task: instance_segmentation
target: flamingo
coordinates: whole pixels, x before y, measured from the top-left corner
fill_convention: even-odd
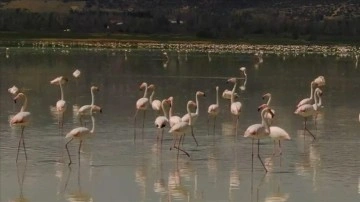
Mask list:
[[[272,113],[265,112],[265,116],[264,117],[266,122],[267,120],[269,127],[270,132],[269,135],[269,136],[274,142],[274,148],[273,157],[275,154],[276,141],[278,141],[279,149],[279,155],[282,155],[281,142],[281,140],[291,140],[291,138],[289,134],[283,129],[277,126],[272,126],[270,121],[273,120],[268,118],[268,114],[272,119],[274,115],[275,117],[274,110],[270,108],[269,107],[267,104],[262,104],[264,105],[259,106],[258,111],[268,108],[271,112]]]
[[[185,114],[182,118],[181,117],[182,121],[188,122],[190,119],[190,115],[192,119],[191,129],[192,135],[192,136],[195,141],[197,146],[198,146],[198,143],[194,135],[193,128],[194,125],[199,115],[199,96],[201,96],[205,97],[206,96],[204,92],[198,91],[196,93],[196,111],[195,113]]]
[[[242,106],[241,102],[235,102],[234,99],[234,95],[237,83],[236,78],[231,78],[226,82],[234,83],[233,90],[232,88],[231,101],[230,110],[233,115],[236,116],[236,127],[235,125],[236,131],[236,135],[237,137],[237,132],[239,117],[241,110]]]
[[[65,145],[65,147],[67,151],[69,159],[69,163],[68,165],[69,167],[72,163],[72,162],[68,148],[68,144],[75,139],[77,139],[80,141],[78,150],[78,154],[79,164],[80,162],[80,150],[82,145],[82,141],[87,138],[92,134],[94,133],[95,129],[95,119],[93,115],[91,110],[92,127],[92,128],[90,131],[88,128],[84,127],[78,127],[73,129],[68,133],[67,133],[65,137],[66,139],[70,139]]]
[[[315,95],[315,103],[313,104],[305,104],[297,108],[294,113],[303,117],[304,119],[304,130],[308,131],[308,132],[314,139],[314,140],[316,139],[314,135],[309,131],[306,124],[307,120],[308,117],[313,116],[317,113],[318,110],[321,106],[321,99],[322,91],[318,88],[316,88],[314,93]]]
[[[84,105],[80,107],[77,113],[78,116],[81,124],[82,126],[82,116],[89,114],[90,114],[90,111],[94,112],[97,111],[101,113],[102,113],[102,108],[94,104],[95,100],[94,96],[94,92],[97,91],[98,93],[99,89],[99,88],[95,86],[91,86],[90,90],[91,92],[91,96],[92,100],[90,105]]]
[[[142,129],[144,129],[144,122],[146,111],[148,107],[149,103],[149,99],[147,98],[148,94],[148,86],[146,82],[143,82],[140,86],[140,90],[145,89],[143,97],[137,100],[136,105],[136,110],[134,118],[134,128],[135,130],[136,123],[136,119],[138,111],[141,110],[143,111],[143,120]],[[136,133],[134,133],[134,141],[136,138]]]
[[[214,122],[213,129],[215,133],[215,126],[216,118],[220,111],[219,104],[219,88],[220,87],[216,86],[216,104],[211,104],[208,108],[208,113],[209,115],[207,123],[209,124],[209,118],[212,117],[214,118]],[[209,126],[208,127],[209,129]]]
[[[61,93],[61,99],[57,101],[56,105],[56,109],[58,113],[59,117],[58,116],[59,120],[58,123],[60,128],[60,123],[61,121],[61,126],[62,128],[63,124],[64,113],[66,110],[67,105],[65,100],[64,99],[63,86],[62,86],[64,81],[64,84],[67,80],[66,81],[64,77],[63,77],[60,77],[60,80],[58,80],[58,83],[60,87]],[[61,115],[61,119],[60,117]]]
[[[27,107],[27,98],[25,94],[23,93],[19,93],[14,99],[15,104],[16,102],[19,98],[23,98],[24,100],[23,104],[20,110],[16,115],[11,118],[10,123],[11,126],[20,126],[21,128],[21,135],[19,141],[17,152],[16,163],[18,159],[18,157],[19,151],[21,142],[22,142],[26,160],[27,160],[27,156],[26,151],[24,137],[24,129],[28,124],[32,113],[25,111]]]
[[[179,155],[179,151],[181,151],[187,155],[189,157],[191,156],[184,150],[180,148],[180,144],[182,140],[182,139],[185,135],[187,133],[191,130],[192,120],[193,117],[189,114],[191,114],[190,108],[191,106],[195,106],[196,108],[196,103],[190,100],[187,104],[187,112],[189,116],[189,121],[182,121],[173,125],[169,131],[169,133],[173,134],[174,138],[173,145],[170,149],[170,151],[172,147],[176,148],[178,151],[178,153],[177,158]],[[176,144],[177,140],[179,137],[179,141],[177,147]]]
[[[261,124],[255,124],[251,125],[245,130],[244,135],[245,138],[248,137],[252,138],[252,172],[253,170],[253,157],[254,153],[253,151],[254,139],[257,139],[258,141],[258,157],[265,170],[265,172],[269,172],[268,171],[263,162],[260,155],[260,139],[262,139],[269,136],[270,131],[269,127],[269,123],[265,120],[265,114],[268,113],[272,113],[270,109],[271,108],[266,107],[261,109],[261,117],[262,121]],[[258,110],[260,110],[259,107]]]
[[[157,100],[153,100],[153,99],[155,92],[155,86],[154,84],[150,84],[152,85],[148,85],[150,86],[147,88],[152,90],[151,96],[150,94],[149,102],[151,103],[152,109],[158,113],[160,112],[161,108],[161,101],[156,99]]]
[[[181,122],[181,117],[174,115],[173,114],[173,106],[174,108],[173,102],[173,98],[172,96],[167,99],[170,101],[169,116],[169,123],[170,127],[174,126],[176,123]]]
[[[245,90],[246,88],[247,76],[246,71],[246,67],[243,67],[239,68],[239,69],[242,74],[244,74],[244,76],[245,80],[243,85],[239,87],[241,90]],[[232,90],[225,89],[222,94],[222,96],[225,100],[226,99],[230,100],[231,98]],[[235,98],[238,98],[239,97],[237,93],[234,94]]]
[[[297,105],[296,107],[298,108],[299,107],[306,104],[312,104],[314,97],[314,87],[316,83],[313,81],[312,81],[310,86],[311,88],[310,96],[309,98],[305,98],[300,101]]]
[[[246,89],[247,80],[246,67],[242,67],[239,69],[244,75],[244,81],[243,85],[242,85],[239,87],[241,91],[247,90]]]
[[[165,126],[166,128],[166,126],[169,122],[168,117],[167,119],[167,115],[164,104],[166,103],[170,103],[171,102],[167,99],[163,99],[165,100],[162,100],[161,104],[161,108],[163,112],[163,116],[159,116],[156,118],[154,124],[155,122],[155,127],[156,127],[160,130],[161,130],[161,142],[162,144],[163,136],[163,131]],[[159,140],[159,133],[157,136],[157,140]]]
[[[269,107],[270,107],[270,104],[272,97],[271,93],[267,93],[263,95],[262,98],[263,99],[264,99],[268,98],[267,103],[265,105]],[[271,113],[266,113],[265,116],[265,117],[269,122],[270,126],[272,123],[273,119],[273,115],[269,114]],[[275,110],[271,109],[270,109],[272,112],[272,114],[276,115],[275,114]]]

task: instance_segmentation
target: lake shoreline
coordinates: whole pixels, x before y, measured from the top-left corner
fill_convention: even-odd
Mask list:
[[[114,49],[156,49],[173,51],[198,52],[226,52],[255,53],[257,52],[272,53],[295,52],[299,54],[310,53],[325,53],[330,55],[335,54],[358,54],[357,41],[354,37],[354,43],[346,43],[342,40],[338,39],[337,40],[323,39],[324,41],[312,42],[301,39],[295,40],[287,38],[278,38],[259,36],[253,36],[237,40],[204,39],[200,38],[186,36],[164,35],[137,35],[115,34],[76,34],[72,33],[56,34],[34,34],[36,33],[27,34],[4,32],[0,32],[0,47],[20,47],[55,48],[91,48]],[[351,42],[351,39],[346,40]]]

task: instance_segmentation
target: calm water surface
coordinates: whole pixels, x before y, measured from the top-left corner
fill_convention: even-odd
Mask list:
[[[263,55],[264,62],[259,64],[253,55],[245,54],[187,53],[169,52],[168,63],[160,51],[134,50],[124,55],[124,51],[104,50],[70,50],[10,49],[7,58],[4,47],[0,51],[0,125],[0,201],[35,201],[39,202],[60,201],[242,201],[360,201],[360,169],[359,104],[360,72],[352,58],[326,57],[319,55],[289,56]],[[172,138],[167,132],[162,147],[156,144],[156,131],[153,124],[156,114],[149,110],[145,118],[145,130],[141,135],[141,115],[136,126],[137,140],[133,142],[135,101],[143,95],[138,89],[142,81],[156,84],[156,99],[162,99],[173,95],[175,114],[184,115],[186,100],[195,99],[195,91],[200,90],[206,93],[206,98],[200,98],[200,114],[194,129],[199,145],[195,144],[190,136],[186,137],[184,147],[192,157],[181,155],[177,162],[175,150],[169,151]],[[270,172],[266,174],[257,158],[254,159],[254,172],[251,172],[251,140],[243,138],[242,134],[249,125],[261,122],[257,107],[264,102],[260,97],[267,92],[273,93],[272,105],[276,112],[275,124],[285,129],[293,139],[283,143],[283,156],[271,158],[273,147],[271,140],[263,140],[260,152]],[[237,89],[243,106],[240,118],[238,133],[236,138],[228,101],[220,98],[221,112],[217,120],[215,132],[207,130],[207,107],[215,101],[215,85],[220,86],[220,92],[233,87],[225,82],[227,77],[240,77],[239,69],[242,65],[247,67],[248,79],[244,90]],[[74,163],[69,169],[66,152],[64,135],[80,124],[75,114],[79,106],[90,103],[90,85],[96,85],[101,89],[96,95],[95,103],[103,107],[103,113],[95,115],[95,136],[85,141],[82,147],[80,165],[77,159],[78,141],[72,141],[70,149]],[[324,108],[318,118],[317,128],[311,120],[308,127],[318,137],[315,142],[307,135],[304,141],[302,119],[293,114],[296,103],[310,94],[309,84],[318,74],[326,77],[323,99]],[[18,164],[14,163],[20,130],[9,126],[8,119],[19,110],[20,104],[14,105],[7,89],[15,84],[28,94],[29,104],[28,109],[32,115],[32,124],[25,128],[25,138],[28,156],[27,164],[21,149]],[[68,103],[63,130],[57,128],[57,117],[52,108],[60,96],[59,86],[50,85],[49,81],[59,75],[67,76],[70,80],[64,87],[65,99]],[[70,74],[78,67],[82,73],[77,82]],[[86,118],[86,125],[91,128],[91,120]],[[245,80],[240,80],[240,86]]]

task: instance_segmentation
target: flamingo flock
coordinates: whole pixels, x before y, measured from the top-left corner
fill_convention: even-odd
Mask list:
[[[172,96],[159,100],[154,98],[156,86],[143,81],[138,88],[144,91],[144,95],[135,102],[134,129],[134,141],[136,138],[136,122],[139,111],[142,111],[142,130],[144,130],[144,123],[146,112],[150,107],[154,111],[156,115],[154,122],[157,133],[156,138],[159,145],[163,145],[164,132],[168,126],[168,133],[172,135],[173,141],[170,150],[175,149],[178,151],[177,156],[178,159],[180,151],[189,157],[191,155],[184,149],[182,144],[186,135],[191,133],[197,147],[198,143],[194,133],[194,127],[199,115],[200,98],[206,97],[204,91],[196,91],[195,96],[195,101],[189,100],[186,106],[186,114],[182,116],[175,115],[174,110],[174,97]],[[260,139],[270,138],[274,143],[274,147],[273,156],[278,155],[282,155],[281,141],[286,140],[291,140],[290,136],[283,128],[274,125],[275,110],[270,106],[272,97],[271,93],[266,93],[261,97],[268,101],[257,108],[260,113],[260,122],[249,126],[243,133],[243,137],[252,139],[252,171],[253,169],[254,141],[257,140],[257,155],[265,171],[268,172],[266,166],[262,160],[260,153]],[[80,122],[80,126],[73,129],[64,136],[68,140],[65,145],[69,160],[69,167],[72,163],[71,157],[68,146],[74,139],[79,140],[78,157],[80,163],[80,152],[83,141],[95,133],[95,121],[94,114],[97,112],[102,112],[102,108],[95,104],[95,93],[100,90],[97,86],[90,86],[91,99],[91,103],[80,107],[77,113]],[[326,82],[324,76],[319,76],[310,82],[310,97],[304,98],[296,105],[295,114],[304,118],[304,131],[308,132],[315,140],[316,138],[307,127],[307,121],[309,117],[315,117],[322,107],[322,92],[321,87],[325,86]],[[16,161],[17,163],[20,148],[22,144],[25,155],[25,159],[27,159],[24,134],[24,130],[30,121],[31,113],[26,111],[28,102],[26,95],[14,85],[7,90],[12,95],[15,102],[20,99],[23,99],[23,104],[19,112],[10,119],[10,126],[21,126],[21,133],[18,145]],[[246,68],[242,67],[238,70],[245,76],[241,78],[232,77],[228,79],[227,83],[232,84],[232,90],[225,90],[222,95],[223,99],[230,101],[229,110],[229,114],[234,117],[235,138],[237,137],[242,107],[242,103],[236,99],[240,96],[236,93],[239,79],[245,79],[245,84],[247,80]],[[50,85],[58,85],[60,89],[60,98],[56,103],[56,110],[58,114],[58,123],[59,127],[63,127],[64,121],[64,114],[67,104],[64,97],[64,91],[63,86],[69,81],[65,76],[60,76],[50,81]],[[221,109],[219,99],[219,86],[215,86],[216,96],[215,103],[208,106],[208,132],[209,130],[209,122],[212,117],[213,120],[213,129],[215,134],[216,119]],[[92,129],[83,126],[82,119],[83,116],[90,116],[92,121]],[[74,78],[78,79],[81,71],[77,70],[73,74]],[[244,84],[240,88],[240,90],[245,90]],[[149,97],[149,90],[151,93]]]

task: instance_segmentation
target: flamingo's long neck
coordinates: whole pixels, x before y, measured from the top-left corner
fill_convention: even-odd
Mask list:
[[[219,91],[217,87],[216,90],[216,105],[219,105],[219,92],[217,91]]]
[[[164,104],[166,101],[167,100],[162,100],[161,105],[161,107],[163,111],[164,116],[167,117],[168,117],[166,112]]]
[[[92,123],[92,128],[90,132],[90,133],[94,133],[95,129],[95,119],[93,115],[91,115]]]
[[[187,107],[187,111],[189,116],[189,120],[188,125],[190,125],[191,127],[192,123],[192,120],[190,108],[190,104],[188,102]]]
[[[64,100],[63,88],[61,83],[61,79],[59,82],[59,84],[61,92],[61,100]]]
[[[197,93],[196,96],[196,108],[197,106],[196,111],[196,112],[194,113],[199,114],[199,104],[198,99],[199,95]]]
[[[146,98],[147,96],[148,91],[148,87],[146,83],[145,85],[145,89],[143,97]]]
[[[314,91],[313,84],[311,81],[311,88],[310,99],[314,99]]]
[[[171,105],[169,109],[169,118],[173,116],[173,102],[171,99]]]
[[[319,96],[317,91],[316,90],[314,94],[317,94],[314,96],[315,102],[314,104],[316,107],[319,106],[318,103],[318,98]]]
[[[270,120],[266,121],[268,120],[265,120],[265,116],[266,112],[268,109],[264,108],[266,109],[264,109],[261,111],[262,125],[265,126],[266,131],[270,132],[270,127],[268,121]]]
[[[267,104],[269,107],[271,100],[271,95],[269,95],[268,98]]]
[[[92,99],[91,105],[94,105],[95,100],[94,95],[94,91],[95,90],[91,89],[91,93]]]
[[[233,94],[235,94],[235,90],[237,85],[237,82],[236,79],[232,90],[231,97],[231,104],[234,103],[234,99],[235,95]]]
[[[20,112],[24,112],[26,110],[27,104],[27,98],[25,94],[24,97],[24,101],[22,106]]]
[[[153,90],[151,94],[149,99],[150,103],[152,103],[154,94],[155,94],[155,90]]]

